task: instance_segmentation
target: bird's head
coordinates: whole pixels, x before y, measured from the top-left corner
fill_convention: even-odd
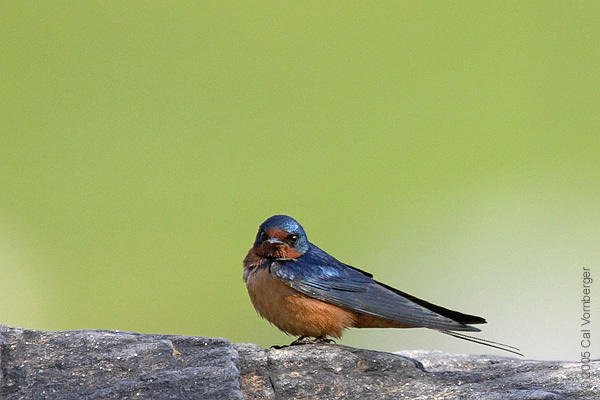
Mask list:
[[[303,255],[309,248],[309,243],[305,233],[301,225],[294,219],[285,215],[274,215],[263,222],[260,226],[253,247],[256,255],[264,258],[287,259],[294,259]]]

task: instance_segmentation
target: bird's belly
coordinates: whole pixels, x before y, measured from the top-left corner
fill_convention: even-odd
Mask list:
[[[269,273],[268,268],[259,268],[249,274],[246,283],[252,303],[260,315],[283,331],[296,336],[310,336],[314,337],[329,336],[340,338],[343,330],[354,325],[356,318],[355,313],[325,302],[311,298],[291,288]]]

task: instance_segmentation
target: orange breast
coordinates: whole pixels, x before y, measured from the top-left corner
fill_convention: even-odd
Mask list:
[[[271,276],[266,268],[260,268],[250,273],[246,283],[252,303],[260,315],[283,331],[296,336],[310,336],[315,337],[328,336],[340,338],[344,329],[354,326],[356,321],[356,313],[304,295],[288,286],[275,277]]]

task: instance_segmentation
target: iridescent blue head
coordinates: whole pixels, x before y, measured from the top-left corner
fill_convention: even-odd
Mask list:
[[[284,215],[274,215],[263,222],[260,226],[254,244],[254,249],[256,249],[258,254],[264,257],[293,259],[302,256],[309,248],[309,243],[305,233],[301,225],[294,218]]]

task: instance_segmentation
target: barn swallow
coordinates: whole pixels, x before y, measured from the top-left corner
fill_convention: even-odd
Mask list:
[[[420,299],[373,279],[374,275],[341,262],[309,241],[303,228],[295,219],[285,215],[274,215],[260,225],[254,244],[243,261],[244,271],[243,275],[252,303],[259,314],[285,333],[300,337],[291,344],[330,342],[328,337],[341,338],[343,330],[350,328],[410,328],[423,327],[433,329],[452,336],[521,355],[517,348],[463,334],[455,331],[481,331],[470,325],[487,323],[484,318],[447,309]]]

